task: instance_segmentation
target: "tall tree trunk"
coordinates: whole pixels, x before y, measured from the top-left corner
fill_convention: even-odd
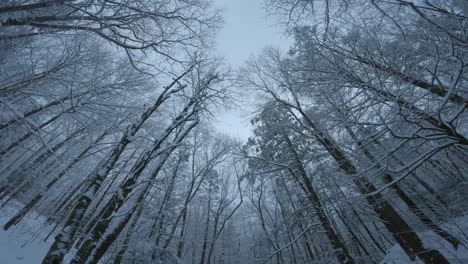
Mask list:
[[[85,157],[90,150],[94,148],[97,144],[107,136],[111,129],[107,129],[104,133],[101,134],[98,138],[82,151],[80,153],[75,159],[71,162],[53,179],[46,185],[46,189],[41,193],[37,195],[30,201],[12,217],[6,222],[4,226],[3,225],[4,230],[8,230],[12,226],[18,224],[23,218],[42,198],[45,192],[51,189],[52,186],[59,180],[74,166]]]
[[[90,233],[96,225],[97,223],[105,212],[105,207],[97,213],[98,208],[102,206],[103,202],[107,197],[107,195],[112,187],[117,180],[119,175],[118,173],[107,183],[107,187],[103,187],[99,194],[101,194],[98,200],[95,202],[93,207],[88,209],[89,213],[84,217],[82,222],[86,224],[81,226],[78,232],[81,234],[85,234],[78,238],[77,236],[77,242],[75,247],[78,248],[87,237],[86,235]],[[128,163],[133,159],[135,155],[138,151],[138,148],[135,148],[131,154],[122,163],[120,169],[124,171]],[[124,183],[128,178],[128,174],[123,180]],[[116,167],[120,167],[117,164]]]
[[[359,213],[354,209],[352,204],[348,201],[346,196],[343,191],[339,188],[337,188],[338,191],[346,201],[346,203],[352,212],[359,222],[366,232],[370,239],[374,248],[384,255],[387,253],[386,251],[379,241],[375,238],[374,234],[367,226],[364,222]],[[363,238],[364,237],[366,235],[362,234]]]
[[[121,264],[125,256],[127,250],[129,246],[130,240],[134,232],[137,225],[139,219],[143,210],[143,205],[139,205],[139,207],[135,216],[134,216],[132,221],[128,229],[124,239],[115,259],[114,260],[114,264]]]
[[[207,214],[204,232],[203,235],[203,241],[201,255],[199,264],[205,264],[205,259],[207,251],[208,241],[208,233],[209,229],[210,219],[211,213],[210,215],[211,207],[211,191],[209,191],[208,195]]]
[[[14,142],[5,147],[0,150],[0,156],[3,156],[23,142],[30,138],[32,135],[36,133],[41,129],[47,126],[55,121],[65,113],[67,112],[65,111],[64,111],[49,119],[38,126],[33,128],[31,128],[33,129],[18,139]]]
[[[49,146],[45,146],[41,149],[43,149],[42,153],[31,161],[27,161],[22,164],[18,169],[11,173],[9,174],[14,174],[15,181],[18,181],[18,179],[20,177],[16,176],[22,172],[20,171],[25,171],[29,168],[35,168],[39,167],[46,162],[46,160],[50,158],[53,155],[68,142],[73,139],[85,130],[84,126],[81,128],[76,130],[66,138],[55,144],[51,147]],[[48,145],[54,141],[52,140],[50,141]]]
[[[71,95],[65,96],[61,98],[50,102],[46,104],[36,108],[28,111],[22,114],[21,117],[15,118],[13,118],[0,124],[0,131],[12,125],[14,125],[22,120],[42,111],[46,110],[54,106],[60,105],[66,101],[67,101],[73,98],[78,98],[80,97],[92,93],[89,91],[75,95]]]
[[[182,218],[181,231],[180,229],[179,240],[177,246],[177,257],[182,258],[183,253],[184,249],[185,235],[185,229],[187,217],[187,208],[183,208]]]
[[[315,259],[315,255],[313,251],[313,247],[310,245],[309,240],[310,240],[307,232],[303,234],[304,245],[303,243],[304,250],[306,254],[306,257],[310,258],[310,260],[314,260]],[[296,208],[295,203],[292,198],[291,191],[286,185],[284,178],[280,178],[282,179],[282,183],[287,194],[288,199],[291,206],[294,211],[297,211],[297,206]],[[297,223],[299,230],[303,230],[307,229],[302,225],[303,218],[302,214],[299,214],[300,218]]]
[[[118,194],[115,194],[104,207],[101,219],[94,228],[91,234],[81,245],[71,263],[82,263],[91,258],[90,262],[97,262],[103,255],[107,249],[114,241],[125,226],[128,220],[122,221],[112,233],[104,239],[102,239],[102,243],[96,243],[104,233],[108,230],[112,220],[111,215],[119,210],[134,187],[139,177],[149,162],[155,158],[153,153],[161,148],[161,141],[156,146],[139,160],[132,169],[128,178],[119,188]],[[158,164],[151,174],[151,175],[147,182],[152,182],[155,180],[166,161],[175,149],[187,135],[199,122],[195,121],[179,132],[174,141],[170,143],[170,147],[159,157]]]
[[[371,58],[368,58],[361,55],[355,55],[350,52],[343,52],[334,48],[328,47],[324,45],[322,47],[334,53],[369,66],[377,70],[385,73],[395,77],[406,83],[422,89],[428,92],[437,97],[445,98],[450,91],[448,91],[439,85],[432,84],[420,79],[411,76],[404,73],[397,69],[383,65],[379,63]],[[451,94],[447,99],[453,103],[463,105],[468,108],[468,100],[462,96],[455,94]]]
[[[383,223],[392,234],[395,239],[410,257],[418,256],[424,263],[429,264],[434,263],[449,264],[448,260],[438,251],[425,248],[420,238],[407,222],[401,216],[385,198],[379,193],[374,192],[378,189],[364,177],[358,173],[357,169],[352,162],[344,154],[344,153],[332,139],[322,131],[308,115],[299,107],[297,109],[300,113],[316,139],[328,152],[338,164],[338,166],[345,174],[349,175],[357,187],[359,191],[365,198],[379,216]],[[368,195],[373,192],[376,195]]]
[[[380,90],[372,86],[360,79],[354,76],[348,76],[351,82],[353,82],[384,100],[390,101],[396,103],[402,108],[416,116],[422,121],[426,122],[436,130],[438,135],[439,133],[445,134],[449,138],[457,142],[457,144],[464,146],[468,146],[468,139],[463,135],[459,133],[453,128],[440,120],[438,118],[426,113],[408,101],[401,97],[395,95],[387,91]]]
[[[286,134],[283,134],[283,137],[287,143],[289,151],[293,154],[296,171],[291,171],[296,180],[302,185],[303,184],[305,190],[308,198],[314,206],[318,217],[323,228],[335,252],[340,263],[355,263],[347,248],[345,244],[333,228],[331,223],[328,218],[321,203],[320,199],[315,190],[312,183],[309,178],[300,159],[298,154],[294,148],[289,138]]]
[[[213,222],[213,227],[210,245],[209,246],[208,253],[206,258],[206,262],[207,264],[211,264],[212,259],[214,251],[216,241],[218,237],[218,228],[220,217],[220,213],[221,212],[217,211],[215,218]]]
[[[408,75],[398,70],[382,65],[375,61],[366,58],[362,56],[356,55],[355,60],[370,66],[378,70],[386,73],[398,78],[403,81],[407,83],[415,86],[429,92],[434,96],[444,98],[448,95],[449,91],[438,85],[432,84],[427,82]],[[468,108],[468,100],[460,95],[455,94],[451,94],[447,99],[453,103],[463,105]]]
[[[135,123],[127,127],[119,142],[112,150],[108,158],[100,162],[98,166],[89,174],[87,178],[89,182],[85,192],[78,198],[78,202],[73,210],[61,231],[56,237],[47,254],[43,260],[43,264],[57,264],[62,262],[64,255],[68,252],[72,245],[79,225],[94,196],[98,191],[102,183],[114,166],[132,139],[152,114],[174,93],[180,91],[183,87],[171,90],[182,78],[192,70],[191,67],[167,86],[166,86],[153,105],[146,110]]]
[[[83,242],[75,256],[70,263],[74,264],[85,263],[97,264],[120,234],[134,214],[139,205],[143,202],[144,198],[151,186],[152,180],[148,180],[148,182],[142,190],[134,193],[137,197],[135,202],[130,206],[130,210],[122,217],[115,220],[111,218],[105,218],[101,220],[95,230],[98,229],[102,231],[97,239],[93,240],[89,239]],[[169,157],[170,153],[168,153],[162,157],[152,174],[153,175],[158,175],[168,157]],[[118,213],[122,204],[121,202],[114,212]],[[110,223],[112,222],[113,228],[109,230]],[[100,225],[102,221],[103,225],[101,227]]]
[[[392,188],[407,206],[416,217],[429,228],[448,242],[456,249],[460,243],[458,239],[441,228],[428,217],[424,212],[403,190],[398,184],[393,184]],[[374,165],[378,171],[385,170],[382,166],[372,154],[368,150],[357,137],[354,133],[350,128],[346,126],[346,130],[351,136],[357,144],[361,151]],[[393,182],[393,177],[389,173],[384,171],[383,180],[385,183],[389,183]]]
[[[175,181],[178,175],[179,168],[182,161],[183,156],[181,155],[177,161],[177,163],[169,183],[160,206],[156,215],[152,225],[150,228],[150,232],[148,236],[150,238],[152,238],[158,232],[158,236],[156,240],[156,245],[158,245],[161,234],[162,229],[165,216],[164,211],[166,208],[168,201],[171,199],[173,192]]]

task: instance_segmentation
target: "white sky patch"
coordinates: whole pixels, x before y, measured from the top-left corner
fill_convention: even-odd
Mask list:
[[[214,0],[215,7],[221,9],[225,23],[217,37],[217,45],[216,54],[225,58],[228,63],[230,63],[234,70],[243,65],[250,56],[258,54],[267,46],[276,47],[285,50],[290,46],[290,42],[283,33],[273,17],[268,17],[263,7],[263,0]],[[242,105],[241,109],[220,112],[214,125],[220,132],[245,140],[251,135],[251,128],[249,120],[249,114],[254,110],[253,106],[247,102]]]

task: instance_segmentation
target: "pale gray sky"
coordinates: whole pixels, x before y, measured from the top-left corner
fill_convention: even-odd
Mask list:
[[[277,26],[274,18],[268,17],[263,7],[263,0],[214,0],[215,6],[223,11],[223,15],[225,22],[224,26],[219,33],[217,39],[217,54],[223,57],[232,65],[233,69],[243,65],[246,60],[252,55],[259,54],[265,46],[269,46],[287,49],[290,43],[287,38],[283,36],[281,27]],[[250,136],[250,123],[246,115],[253,110],[244,108],[241,110],[230,111],[219,114],[219,121],[215,123],[215,127],[222,132],[245,140]]]

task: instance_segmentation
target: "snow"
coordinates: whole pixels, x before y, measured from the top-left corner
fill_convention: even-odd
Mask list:
[[[441,226],[448,231],[453,234],[462,239],[462,245],[459,245],[457,251],[446,241],[439,238],[435,233],[429,231],[420,233],[423,240],[425,247],[432,249],[436,249],[443,253],[451,263],[462,263],[460,264],[468,263],[468,246],[466,243],[467,242],[464,236],[461,231],[468,231],[468,214],[463,217],[459,217]]]
[[[37,218],[37,215],[30,213],[29,217],[22,222],[20,227],[13,228],[12,230],[7,232],[0,228],[0,264],[30,264],[41,263],[41,261],[46,254],[51,242],[52,241],[43,242],[43,238],[42,234],[36,238],[37,234],[40,230],[44,230],[44,228],[38,228],[38,223],[42,217]],[[2,209],[0,216],[0,224],[1,226],[8,221],[9,217],[13,215],[20,205],[19,204],[15,204]]]
[[[20,225],[7,232],[0,228],[0,264],[31,264],[40,263],[43,258],[46,254],[53,240],[53,235],[47,242],[43,242],[44,234],[37,234],[42,231],[48,232],[49,228],[42,227],[43,217],[31,213]],[[441,239],[431,231],[417,233],[423,238],[424,243],[427,248],[436,249],[442,252],[448,258],[451,263],[463,264],[468,262],[468,248],[462,245],[458,246],[458,250],[453,249],[448,243]],[[423,263],[418,259],[412,262],[398,244],[389,249],[387,256],[379,264],[418,264]],[[460,231],[468,229],[468,215],[454,219],[442,226],[452,233],[457,234],[459,238],[464,238]],[[21,206],[20,204],[13,204],[6,207],[1,211],[0,218],[0,225],[3,226],[9,219]],[[177,258],[172,256],[169,252],[158,251],[157,257],[154,263],[177,263]],[[70,254],[66,254],[65,263],[70,260]]]
[[[464,264],[468,262],[468,245],[459,245],[457,251],[444,240],[440,238],[434,233],[431,231],[426,231],[418,233],[422,239],[425,247],[431,249],[437,249],[452,263]],[[387,255],[379,264],[396,264],[415,263],[419,264],[423,262],[418,259],[411,261],[410,259],[399,245],[394,245],[389,251]],[[442,225],[444,229],[448,230],[451,234],[456,234],[458,238],[463,238],[462,230],[467,231],[468,229],[468,215],[454,219],[448,223]],[[466,243],[466,239],[461,241]]]
[[[399,245],[397,244],[391,248],[386,256],[380,263],[381,264],[395,264],[414,263],[418,263],[416,262],[412,262],[410,259]]]

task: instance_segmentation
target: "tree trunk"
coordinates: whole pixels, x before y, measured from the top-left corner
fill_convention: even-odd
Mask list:
[[[132,169],[128,178],[119,188],[118,194],[113,195],[107,204],[103,209],[101,219],[94,228],[92,234],[81,245],[71,263],[82,263],[91,258],[91,262],[95,261],[96,263],[101,258],[107,249],[118,236],[118,235],[126,224],[127,220],[118,225],[116,229],[99,244],[95,244],[108,229],[112,221],[112,214],[119,210],[132,190],[142,172],[152,159],[154,159],[153,153],[160,148],[162,142],[158,142],[154,148],[140,158]],[[158,165],[152,172],[148,182],[153,182],[159,174],[160,171],[167,160],[174,150],[182,141],[187,135],[198,123],[195,121],[189,125],[177,135],[176,139],[170,143],[171,147],[165,150],[163,154],[159,158]]]
[[[76,95],[69,95],[53,101],[34,109],[22,114],[23,115],[19,118],[14,118],[4,122],[4,123],[0,124],[0,130],[1,130],[17,123],[24,119],[29,117],[35,114],[52,107],[58,105],[62,104],[64,102],[69,100],[73,98],[78,98],[87,94],[90,94],[90,90]]]
[[[444,264],[450,262],[438,251],[425,248],[420,238],[410,226],[381,194],[377,193],[371,196],[367,194],[375,192],[378,189],[364,177],[358,173],[357,169],[351,161],[347,159],[344,153],[332,139],[317,127],[310,117],[305,114],[302,109],[298,109],[317,140],[330,154],[337,163],[339,168],[346,174],[350,176],[360,192],[365,198],[379,216],[383,223],[392,234],[395,239],[410,257],[418,256],[425,264],[437,263]]]
[[[179,236],[179,240],[177,246],[177,257],[182,258],[183,253],[184,249],[185,233],[185,228],[187,216],[187,208],[184,208],[182,216],[182,221],[181,228]]]
[[[452,245],[456,249],[461,242],[456,238],[441,228],[430,219],[424,212],[401,188],[398,184],[391,185],[391,187],[403,201],[415,216],[423,223],[434,232],[436,233]],[[346,126],[346,129],[351,136],[356,142],[359,148],[370,161],[374,163],[377,170],[383,170],[383,168],[377,160],[368,150],[357,137],[354,133],[350,128]],[[390,183],[393,181],[393,177],[389,173],[385,172],[383,178],[384,183]]]
[[[0,156],[3,156],[16,147],[21,143],[25,141],[34,134],[38,132],[41,129],[47,126],[52,123],[64,114],[67,111],[64,111],[49,119],[37,127],[34,127],[32,130],[21,137],[14,142],[5,147],[0,150]]]
[[[103,133],[91,144],[87,147],[70,163],[52,180],[46,185],[46,188],[42,194],[37,195],[20,210],[12,217],[6,222],[4,226],[3,225],[4,230],[8,230],[11,226],[15,225],[21,221],[24,216],[28,213],[43,196],[43,193],[47,192],[55,183],[59,180],[74,166],[80,161],[82,160],[84,156],[102,140],[110,132],[110,128]]]
[[[170,95],[182,89],[181,87],[171,92],[171,88],[177,84],[179,80],[183,78],[193,68],[190,68],[177,78],[169,85],[165,88],[151,107],[147,109],[135,123],[127,128],[119,142],[112,150],[108,158],[100,162],[98,166],[90,174],[87,178],[89,180],[89,184],[85,191],[78,200],[79,201],[71,213],[66,223],[50,248],[42,263],[45,264],[53,264],[62,262],[64,256],[72,246],[79,225],[94,196],[98,191],[103,181],[111,171],[121,155],[124,151],[131,140],[151,115],[159,108],[161,104],[168,99]],[[171,132],[174,128],[168,128]]]
[[[294,148],[288,136],[284,134],[282,135],[287,143],[289,149],[292,153],[294,158],[294,163],[296,168],[296,172],[292,171],[291,172],[296,180],[300,183],[302,182],[308,198],[314,206],[318,217],[323,228],[335,252],[340,263],[355,263],[346,246],[346,245],[335,231],[332,226],[325,212],[317,193],[314,188],[312,183],[309,178],[300,159],[298,154]]]
[[[205,264],[205,259],[207,251],[208,238],[208,234],[210,219],[211,201],[211,191],[209,191],[208,196],[207,215],[204,232],[203,239],[202,251],[201,252],[200,264]]]
[[[114,260],[114,264],[121,264],[122,262],[129,245],[131,237],[137,225],[140,216],[143,210],[143,205],[140,205],[135,216],[134,216],[133,220],[130,225],[120,248],[115,259]]]

